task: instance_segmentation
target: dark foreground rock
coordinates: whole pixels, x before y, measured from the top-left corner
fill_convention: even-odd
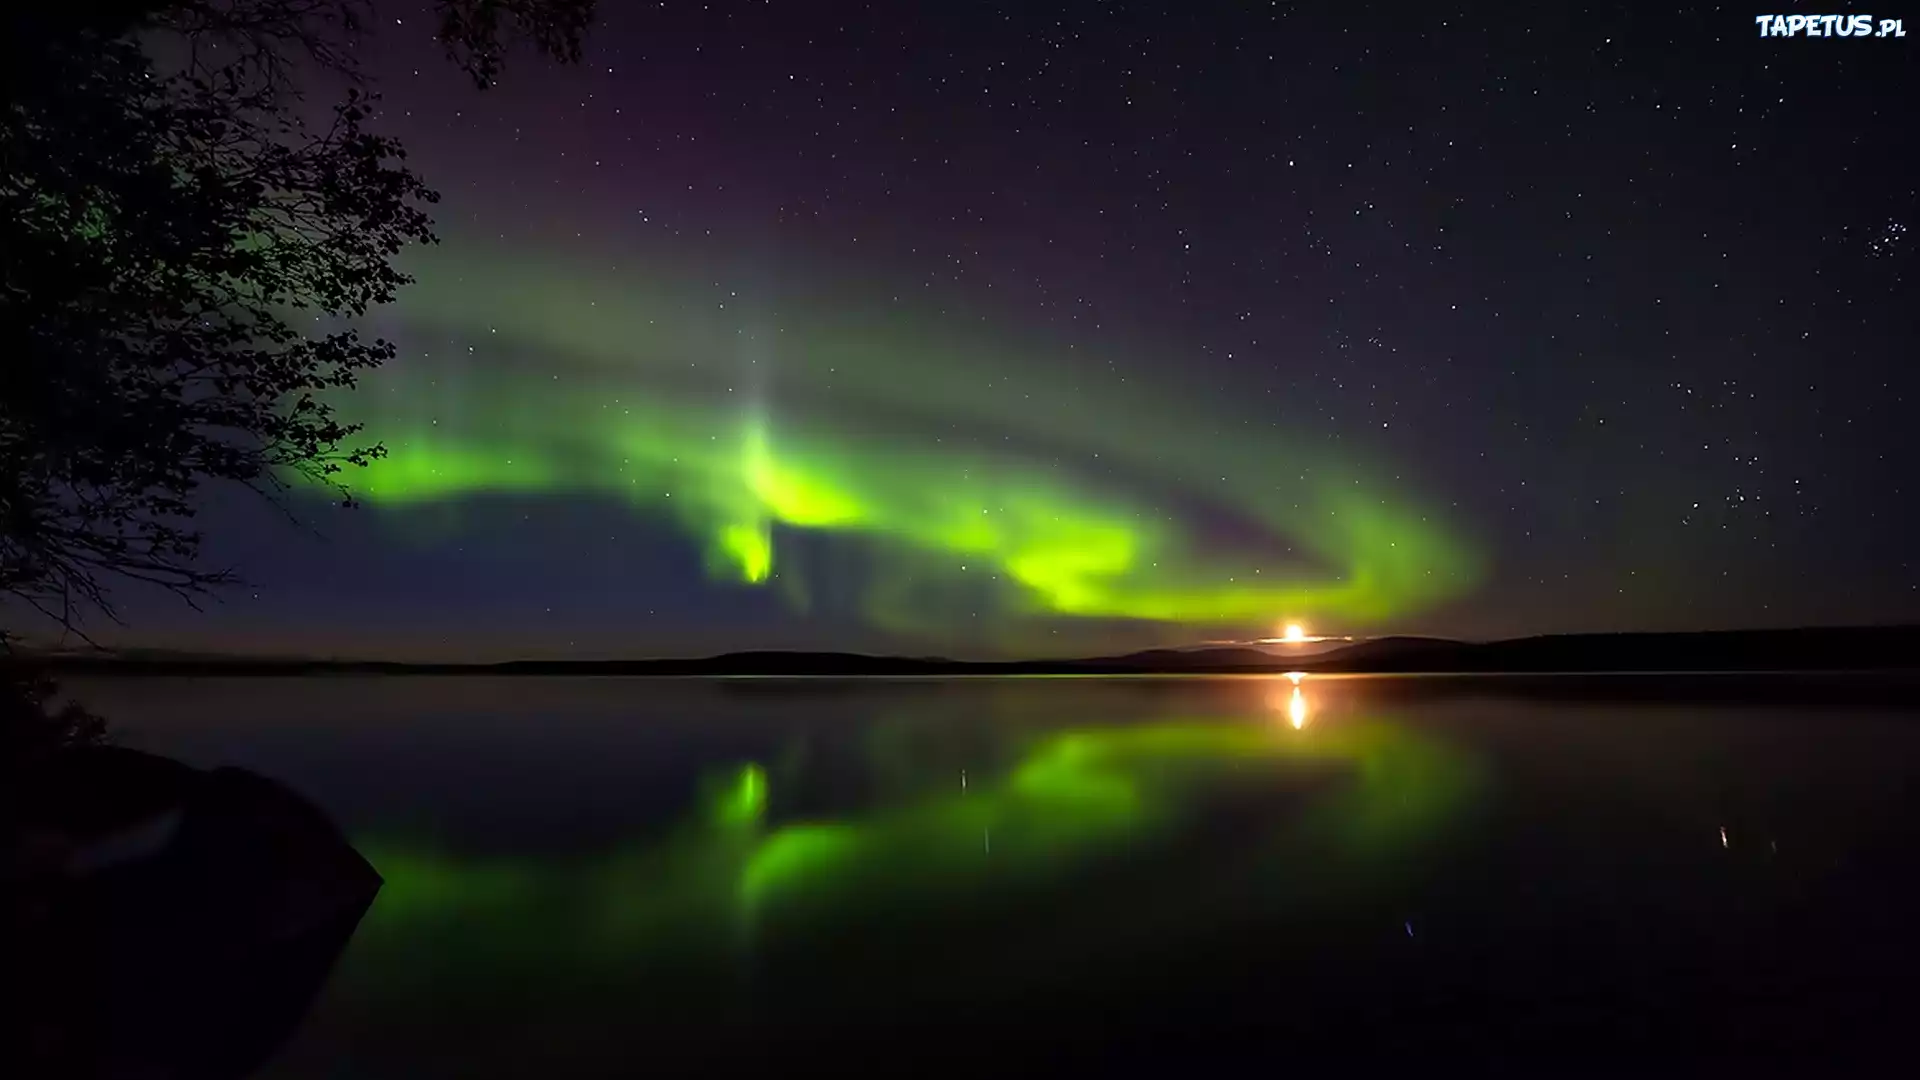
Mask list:
[[[93,748],[62,753],[8,798],[4,904],[8,1030],[0,1072],[21,1077],[239,1078],[259,1069],[294,1031],[381,886],[381,878],[317,808],[273,780],[234,767],[202,771],[156,756],[118,748]]]

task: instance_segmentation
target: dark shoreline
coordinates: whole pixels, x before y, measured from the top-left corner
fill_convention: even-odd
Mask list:
[[[1920,672],[1920,626],[1680,633],[1555,635],[1479,643],[1427,638],[1383,638],[1296,658],[1245,648],[1152,651],[1116,657],[1010,661],[974,661],[820,652],[739,652],[710,657],[621,660],[523,660],[492,663],[443,663],[178,655],[132,652],[116,654],[19,654],[4,663],[29,664],[56,675],[108,675],[129,677],[375,675],[424,675],[834,678],[1053,675],[1122,676],[1272,674],[1290,673],[1550,676],[1603,675],[1613,678],[1774,674]]]

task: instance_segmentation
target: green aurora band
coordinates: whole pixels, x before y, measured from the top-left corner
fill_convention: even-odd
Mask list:
[[[782,560],[780,531],[805,530],[856,539],[865,557],[865,614],[882,627],[939,633],[943,614],[970,608],[1002,619],[1101,618],[1202,626],[1270,626],[1277,618],[1323,618],[1358,627],[1405,615],[1464,593],[1481,574],[1469,544],[1337,439],[1311,437],[1278,401],[1262,412],[1146,381],[1066,348],[1021,350],[959,336],[973,322],[903,314],[897,303],[844,321],[811,314],[849,311],[849,303],[789,295],[758,313],[726,289],[698,290],[634,274],[487,255],[463,242],[464,258],[427,248],[409,266],[419,277],[398,308],[402,343],[458,341],[451,354],[414,349],[338,402],[343,417],[386,445],[388,456],[342,477],[355,495],[378,507],[417,507],[491,495],[587,495],[619,500],[678,524],[702,546],[711,575],[740,583],[779,583],[798,604],[810,600],[801,569]]]

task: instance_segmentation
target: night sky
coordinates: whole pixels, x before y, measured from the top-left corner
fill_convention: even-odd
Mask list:
[[[1920,614],[1913,480],[1914,361],[1920,10],[1905,40],[1761,38],[1751,8],[1536,7],[1519,16],[1406,5],[606,3],[579,68],[518,56],[498,87],[481,94],[439,55],[423,5],[387,4],[370,52],[388,130],[441,192],[441,245],[406,256],[420,282],[370,322],[402,355],[340,407],[393,452],[358,478],[362,508],[296,496],[306,532],[243,497],[209,505],[212,554],[250,579],[204,612],[128,592],[124,641],[180,647],[407,657],[693,654],[763,646],[954,654],[1067,653],[1269,636],[1287,619],[1321,633],[1514,634],[1908,621]]]

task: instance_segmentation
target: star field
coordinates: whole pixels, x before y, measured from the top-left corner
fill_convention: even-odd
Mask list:
[[[1760,38],[1750,9],[1601,6],[1538,9],[1266,4],[889,4],[606,4],[580,67],[557,69],[523,56],[484,94],[441,60],[424,11],[401,3],[365,46],[384,95],[382,121],[446,198],[437,211],[446,243],[422,266],[420,291],[459,295],[470,275],[556,281],[543,266],[600,275],[624,314],[619,283],[640,272],[712,304],[701,325],[732,342],[744,399],[802,320],[899,318],[929,339],[974,338],[1057,360],[1062,390],[1038,390],[1019,364],[983,365],[968,394],[1019,411],[1181,386],[1233,404],[1184,431],[1196,443],[1281,439],[1305,448],[1295,460],[1229,456],[1205,482],[1238,485],[1358,459],[1459,525],[1487,566],[1475,587],[1372,630],[1465,636],[1911,620],[1920,609],[1909,418],[1915,399],[1915,96],[1920,40]],[[850,613],[799,611],[703,580],[697,546],[632,509],[584,495],[529,504],[483,497],[400,539],[387,508],[302,507],[321,543],[238,501],[214,509],[252,586],[203,618],[142,602],[131,630],[210,645],[424,655],[686,652],[769,646],[889,649],[897,639]],[[567,403],[594,392],[579,366],[544,357],[504,313],[415,318],[411,293],[374,325],[400,343],[410,409],[452,424],[471,370],[513,370],[528,416],[543,410],[534,371]],[[1065,650],[1192,640],[1186,627],[1092,621],[1044,631]],[[1054,448],[1057,465],[1097,478],[1121,464]],[[823,369],[808,390],[825,403],[856,377]],[[935,437],[977,444],[983,434],[950,417]]]

